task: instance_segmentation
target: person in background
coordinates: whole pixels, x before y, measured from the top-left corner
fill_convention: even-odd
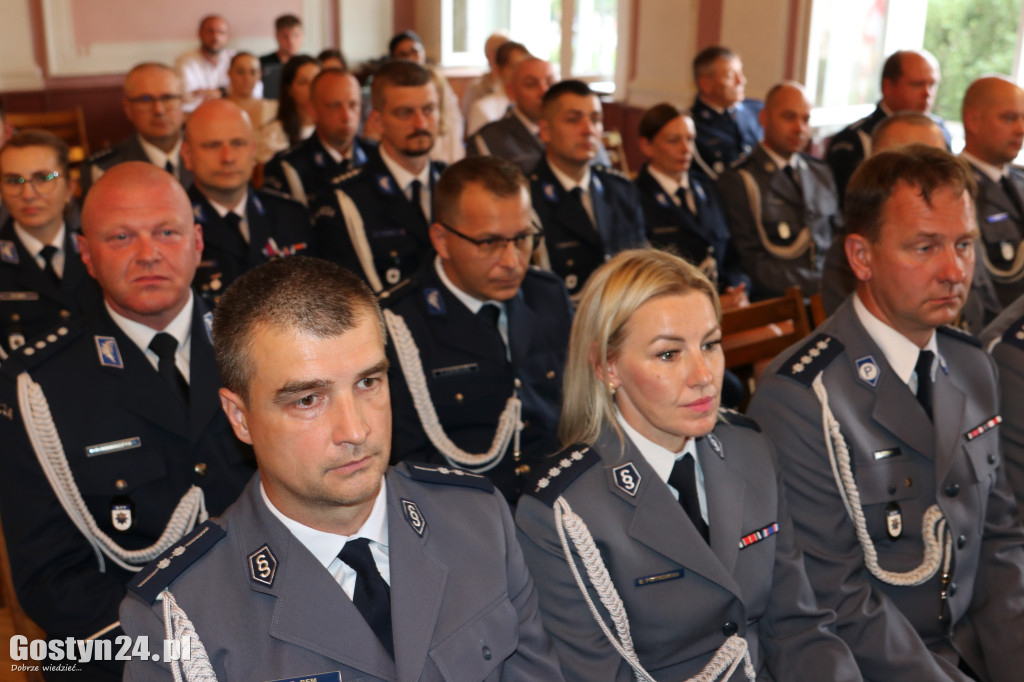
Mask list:
[[[484,51],[488,66],[488,71],[468,85],[464,91],[461,100],[461,107],[464,118],[468,120],[470,111],[474,102],[483,97],[493,93],[504,93],[505,86],[498,73],[498,69],[495,59],[498,48],[509,39],[508,33],[502,29],[491,34],[485,41]],[[467,128],[467,136],[470,134]]]
[[[511,104],[508,88],[518,64],[532,57],[525,45],[511,40],[505,42],[497,49],[496,60],[499,81],[502,86],[500,91],[494,92],[480,98],[472,105],[466,120],[466,134],[468,138],[486,124],[500,119],[505,116]]]
[[[274,24],[275,37],[278,47],[276,51],[259,57],[264,94],[267,99],[275,99],[279,98],[279,92],[282,68],[290,59],[301,51],[304,38],[303,27],[300,18],[292,14],[287,14],[276,17]]]
[[[185,95],[183,106],[184,112],[189,113],[207,99],[223,97],[226,93],[229,82],[227,73],[234,51],[227,48],[228,36],[228,23],[224,17],[216,14],[203,16],[199,25],[198,35],[200,40],[199,48],[179,56],[175,63],[175,69],[182,81]],[[263,97],[262,83],[257,86],[254,96]]]
[[[257,158],[262,161],[271,159],[274,154],[289,149],[308,137],[313,132],[315,125],[313,115],[309,105],[311,83],[320,71],[320,65],[313,57],[306,55],[295,55],[282,69],[277,117],[263,128]]]
[[[227,98],[248,114],[251,123],[254,129],[258,131],[275,119],[278,111],[278,102],[272,99],[258,98],[253,95],[256,86],[260,81],[260,65],[258,59],[250,52],[238,52],[232,59],[228,74],[230,82]],[[259,160],[265,163],[265,158]]]
[[[348,71],[348,64],[343,54],[340,50],[332,48],[322,50],[317,56],[317,60],[321,63],[321,69],[337,69],[343,71]]]
[[[698,92],[690,111],[696,127],[698,170],[714,180],[737,159],[753,150],[764,133],[758,116],[763,103],[745,98],[746,77],[744,76],[742,62],[736,53],[727,47],[713,46],[701,51],[693,60],[693,76]]]

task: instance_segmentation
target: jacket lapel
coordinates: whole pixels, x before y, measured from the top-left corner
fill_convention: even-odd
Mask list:
[[[511,360],[514,367],[522,367],[526,362],[529,349],[535,332],[535,314],[526,302],[520,289],[513,298],[506,302],[506,306],[508,318],[508,330]]]
[[[220,383],[207,319],[212,319],[212,313],[206,310],[200,296],[193,295],[194,303],[190,344],[190,420],[191,442],[194,446],[202,436],[206,428],[220,410],[218,390]]]
[[[271,231],[271,221],[262,202],[256,194],[254,188],[250,186],[248,192],[246,206],[246,219],[249,231],[249,239],[247,259],[247,263],[251,268],[264,262],[263,250],[268,244],[269,240],[272,236]]]
[[[962,433],[972,425],[965,425],[966,413],[966,394],[946,372],[941,366],[937,371],[933,395],[933,413],[937,418],[935,422],[935,462],[936,483],[937,489],[947,475],[962,441]]]
[[[562,226],[569,232],[577,236],[587,243],[602,248],[601,240],[583,206],[572,199],[550,169],[546,159],[542,159],[537,172],[544,196],[543,200],[553,205],[551,212],[552,220]]]
[[[708,508],[710,539],[711,548],[729,575],[733,574],[739,550],[739,540],[743,531],[740,527],[742,519],[735,501],[744,499],[745,483],[742,477],[731,468],[730,453],[726,452],[718,440],[720,453],[710,445],[708,437],[697,440],[698,455],[704,477],[704,483]]]

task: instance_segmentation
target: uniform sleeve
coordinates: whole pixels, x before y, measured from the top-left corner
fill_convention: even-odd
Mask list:
[[[1001,447],[1006,478],[1020,505],[1024,505],[1024,411],[1018,407],[1024,403],[1024,351],[1000,342],[991,353],[998,366],[1001,413],[1004,422],[999,426]]]
[[[554,526],[554,511],[532,496],[524,496],[519,501],[516,518],[522,550],[527,565],[536,579],[544,625],[552,637],[566,680],[581,682],[629,682],[634,679],[632,670],[606,638],[594,619],[569,568]]]
[[[137,595],[129,593],[120,606],[120,616],[123,629],[133,642],[137,642],[143,636],[148,637],[150,660],[143,660],[134,656],[126,663],[123,682],[158,682],[162,680],[174,680],[167,661],[163,660],[162,642],[165,638],[165,627],[162,619],[158,614],[157,609],[162,610],[160,602],[156,607],[147,606]],[[152,660],[152,654],[160,655],[159,663]]]
[[[865,678],[873,680],[952,680],[968,682],[968,678],[928,649],[912,625],[886,595],[874,589],[864,564],[863,553],[838,492],[827,457],[821,420],[821,408],[814,393],[794,382],[769,376],[759,385],[748,412],[762,427],[778,453],[797,539],[803,548],[806,571],[820,606],[835,610],[837,617],[834,630],[850,647]]]

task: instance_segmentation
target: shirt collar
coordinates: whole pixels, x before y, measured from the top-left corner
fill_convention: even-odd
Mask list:
[[[344,160],[351,159],[352,157],[354,141],[349,147],[346,153],[342,154],[336,148],[329,144],[317,133],[319,142],[336,164],[340,164]]]
[[[13,221],[15,232],[24,247],[33,258],[37,258],[46,244],[39,240],[28,230],[22,227],[17,221]],[[57,248],[59,254],[63,254],[65,241],[66,225],[62,222],[61,226],[54,238],[52,245]]]
[[[1002,177],[1008,174],[1009,163],[1001,167],[990,164],[979,159],[965,150],[961,152],[961,156],[995,183],[1001,182]]]
[[[384,547],[388,547],[387,495],[386,492],[386,477],[381,479],[381,485],[369,517],[353,535],[347,536],[318,530],[305,525],[288,517],[275,507],[266,494],[262,481],[260,483],[260,491],[262,499],[270,512],[283,523],[296,539],[313,554],[317,561],[326,568],[335,560],[349,538],[365,538]]]
[[[584,175],[578,183],[555,166],[555,164],[549,162],[549,166],[555,176],[566,192],[571,192],[575,187],[580,187],[585,194],[589,194],[590,176],[590,166],[585,167]]]
[[[688,173],[682,173],[682,181],[678,182],[673,178],[662,172],[649,164],[647,168],[650,174],[670,197],[675,195],[676,191],[681,187],[689,189]]]
[[[688,438],[682,450],[674,453],[646,438],[630,425],[616,406],[616,417],[619,424],[644,458],[652,467],[663,482],[667,483],[677,459],[687,454],[693,455],[697,470],[700,466],[696,448],[696,439]]]
[[[907,338],[871,313],[864,304],[859,295],[855,293],[853,303],[856,315],[873,341],[879,346],[887,362],[903,383],[908,384],[915,369],[919,354],[922,349]],[[936,337],[934,330],[924,350],[931,350],[938,358],[938,353]]]
[[[146,155],[152,164],[162,169],[165,168],[167,161],[171,162],[175,169],[175,171],[179,171],[180,157],[180,150],[182,139],[180,135],[174,147],[169,152],[165,152],[138,135],[138,139],[141,146]]]
[[[104,304],[108,313],[117,326],[145,353],[148,349],[153,338],[161,331],[169,333],[177,340],[179,349],[188,348],[190,343],[192,315],[194,304],[194,298],[190,289],[187,303],[174,319],[162,330],[156,330],[144,324],[127,318],[114,311],[109,302],[105,300]]]
[[[526,115],[521,112],[517,105],[511,109],[512,114],[518,118],[519,120],[534,137],[539,136],[539,125],[535,122],[531,121]]]
[[[787,166],[791,166],[796,170],[799,166],[799,154],[792,154],[788,159],[778,154],[762,141],[759,143],[761,147],[769,157],[777,166],[778,169],[780,170]]]
[[[231,207],[226,207],[206,196],[208,201],[221,218],[225,217],[230,212],[234,212],[244,220],[246,219],[246,207],[247,203],[248,189],[246,188],[239,202],[235,205]]]
[[[404,192],[414,180],[420,180],[422,187],[426,189],[430,188],[430,163],[425,164],[423,169],[417,176],[411,173],[403,167],[389,155],[386,149],[381,144],[380,149],[380,156],[395,180],[399,188]]]
[[[500,301],[482,301],[463,291],[452,282],[447,275],[442,264],[440,256],[436,255],[434,261],[434,268],[439,278],[446,288],[475,315],[487,302],[498,306],[500,310],[504,311],[504,303]]]

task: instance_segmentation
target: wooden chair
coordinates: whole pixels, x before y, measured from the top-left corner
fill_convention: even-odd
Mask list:
[[[726,366],[730,368],[767,362],[789,346],[808,335],[810,331],[806,308],[799,288],[793,286],[782,297],[763,301],[741,308],[736,308],[724,311],[722,316],[723,348],[725,354]]]
[[[828,316],[825,310],[821,293],[817,293],[811,296],[809,305],[811,314],[811,321],[812,327],[816,328],[826,320]]]
[[[20,607],[15,592],[11,573],[8,553],[2,527],[0,527],[0,591],[3,597],[3,605],[10,613],[14,629],[14,633],[26,636],[30,641],[36,639],[45,639],[45,633],[28,616]],[[41,672],[30,671],[21,673],[28,682],[44,682]],[[0,679],[4,679],[1,674]]]
[[[89,148],[83,112],[80,105],[72,109],[44,112],[9,112],[6,116],[7,122],[16,129],[42,129],[47,130],[66,142],[70,148],[70,160],[72,164],[77,164],[84,160],[89,154]]]
[[[615,129],[606,129],[602,135],[602,142],[606,149],[612,166],[626,175],[632,177],[628,165],[622,136],[619,130]]]

